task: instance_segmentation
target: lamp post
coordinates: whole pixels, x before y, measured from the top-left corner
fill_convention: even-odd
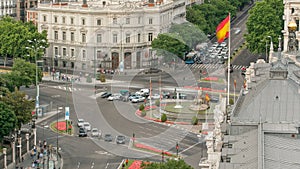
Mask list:
[[[59,111],[63,110],[63,107],[57,107],[57,121],[56,126],[57,136],[56,145],[57,143],[56,148],[57,160],[58,158],[58,134],[59,136],[58,126],[59,112]]]
[[[33,45],[30,47],[26,47],[26,49],[29,49],[34,51],[36,68],[35,80],[36,90],[36,112],[35,114],[37,119],[38,115],[38,113],[37,115],[39,108],[39,92],[38,75],[38,64],[37,57],[38,51],[42,50],[40,49],[45,49],[45,47],[39,44],[41,43],[45,43],[47,41],[43,40],[39,40],[36,39],[32,40],[28,40],[29,43]]]

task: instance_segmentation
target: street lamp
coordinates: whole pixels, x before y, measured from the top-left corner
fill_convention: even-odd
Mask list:
[[[56,143],[57,143],[56,150],[57,156],[57,160],[58,158],[58,134],[59,136],[58,126],[59,112],[59,111],[63,110],[63,107],[57,107],[57,121],[56,125],[57,137]]]
[[[26,49],[29,49],[34,51],[35,58],[36,70],[35,80],[36,84],[36,112],[35,114],[37,119],[38,115],[38,113],[37,115],[39,108],[39,93],[38,76],[38,64],[37,57],[38,51],[42,50],[40,49],[45,49],[45,47],[43,46],[38,45],[41,43],[45,43],[47,41],[43,40],[39,40],[35,39],[32,41],[33,40],[29,40],[27,41],[33,45],[30,47],[26,47]]]

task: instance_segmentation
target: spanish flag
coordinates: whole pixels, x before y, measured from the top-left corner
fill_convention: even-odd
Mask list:
[[[222,43],[225,39],[226,38],[230,37],[229,36],[230,22],[230,15],[228,15],[217,27],[216,31],[216,35],[218,42],[218,43]]]

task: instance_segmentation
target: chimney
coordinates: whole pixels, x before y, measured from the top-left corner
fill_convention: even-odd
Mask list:
[[[87,0],[83,0],[82,8],[83,7],[88,7],[87,2]]]

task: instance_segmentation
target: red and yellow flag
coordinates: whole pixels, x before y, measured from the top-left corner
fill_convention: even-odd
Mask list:
[[[205,99],[208,103],[210,100],[210,98],[208,94],[206,92]]]
[[[225,39],[226,38],[230,37],[229,36],[230,22],[230,15],[228,15],[217,27],[216,31],[216,35],[218,42],[218,43],[222,43]]]

